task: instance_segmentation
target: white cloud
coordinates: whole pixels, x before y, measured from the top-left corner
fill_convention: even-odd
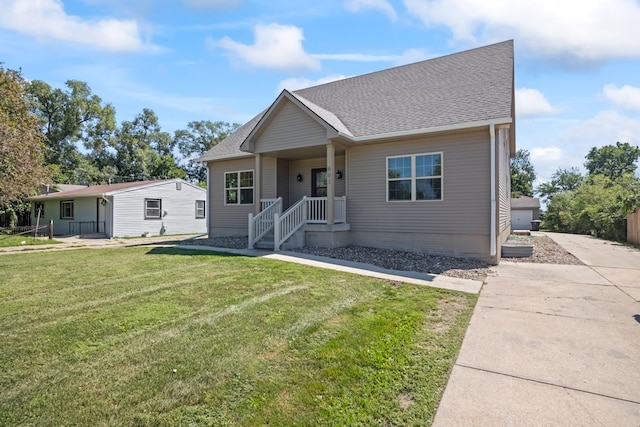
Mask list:
[[[255,36],[255,41],[253,45],[248,45],[237,42],[227,37],[216,41],[211,40],[207,41],[211,46],[225,49],[241,60],[251,65],[255,66],[293,71],[298,70],[316,70],[320,68],[320,62],[307,53],[301,45],[304,38],[302,30],[294,26],[274,24],[268,25],[257,25],[254,30]]]
[[[347,0],[346,5],[347,9],[351,11],[356,13],[364,9],[370,9],[377,10],[387,15],[391,21],[397,21],[397,14],[395,10],[391,4],[386,0]]]
[[[528,88],[521,88],[515,90],[516,112],[517,116],[525,116],[544,115],[557,113],[558,109],[552,106],[539,90]]]
[[[640,57],[640,4],[633,0],[583,0],[579,2],[548,0],[531,1],[527,0],[500,1],[472,0],[405,0],[405,7],[426,25],[433,26],[442,24],[450,28],[455,40],[476,43],[485,43],[512,38],[536,54],[545,57],[577,62],[592,62],[615,58],[630,58]]]
[[[403,65],[424,60],[434,57],[434,55],[429,55],[421,49],[408,49],[400,55],[379,55],[373,54],[351,53],[327,54],[311,54],[312,57],[321,60],[341,61],[360,62],[390,62],[396,65]]]
[[[42,40],[56,40],[91,46],[97,48],[110,51],[133,52],[153,48],[143,42],[140,35],[140,29],[137,22],[132,20],[102,19],[89,20],[66,14],[61,1],[57,0],[13,0],[4,3],[0,17],[0,27],[35,37]]]
[[[568,129],[565,136],[570,141],[580,147],[580,151],[584,157],[591,147],[600,147],[606,145],[614,144],[618,141],[623,142],[628,142],[633,145],[640,145],[640,120],[620,113],[616,111],[607,110],[599,112],[596,116]]]
[[[611,101],[616,106],[623,109],[633,111],[640,111],[640,88],[627,85],[619,88],[613,84],[604,85],[603,92],[605,97]]]
[[[277,93],[279,93],[283,90],[286,89],[290,91],[294,91],[300,89],[306,88],[336,81],[341,80],[348,77],[340,74],[333,74],[328,76],[313,80],[305,78],[292,78],[286,79],[280,82],[278,86]]]
[[[561,148],[552,145],[546,147],[536,146],[529,150],[531,161],[533,165],[539,182],[535,183],[538,185],[542,182],[548,181],[553,173],[558,169],[559,165],[565,164],[569,161]]]
[[[535,160],[546,159],[550,161],[555,161],[555,162],[559,161],[562,157],[562,149],[558,147],[552,146],[550,147],[535,147],[530,150],[530,155],[531,159],[535,161]]]
[[[423,61],[434,57],[437,55],[428,55],[425,51],[418,49],[408,49],[401,55],[397,57],[394,61],[394,65],[398,66]]]

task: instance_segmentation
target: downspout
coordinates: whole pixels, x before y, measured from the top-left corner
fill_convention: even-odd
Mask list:
[[[490,211],[490,256],[495,257],[497,252],[496,245],[496,168],[496,148],[495,125],[496,124],[492,123],[489,126],[491,146],[490,151],[490,187],[491,185],[490,194],[491,200]]]
[[[211,229],[210,231],[211,223],[211,215],[210,215],[212,208],[210,201],[210,173],[209,168],[206,162],[202,162],[202,166],[205,168],[206,172],[206,205],[205,203],[206,208],[205,215],[207,227],[207,237],[211,239]]]

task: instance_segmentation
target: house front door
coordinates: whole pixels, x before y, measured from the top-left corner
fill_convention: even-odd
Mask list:
[[[317,169],[312,169],[311,173],[312,177],[312,182],[311,197],[327,197],[327,168],[319,168]]]

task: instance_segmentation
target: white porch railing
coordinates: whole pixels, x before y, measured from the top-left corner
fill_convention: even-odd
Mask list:
[[[280,245],[288,239],[306,223],[323,224],[327,223],[327,197],[309,197],[305,196],[297,202],[281,215],[277,212],[274,216],[274,251],[280,250]],[[342,223],[346,222],[346,196],[334,198],[334,223]]]
[[[272,205],[279,202],[281,203],[282,201],[282,197],[278,197],[280,198],[265,199],[261,199],[260,202],[261,207],[260,211],[262,211],[266,209]]]
[[[254,216],[252,212],[248,214],[249,223],[248,238],[248,243],[249,249],[253,249],[255,243],[264,237],[270,230],[274,228],[274,220],[282,211],[282,198],[280,197],[276,199],[265,199],[261,200],[261,212]]]
[[[305,196],[288,209],[282,215],[278,214],[274,214],[274,251],[278,251],[280,249],[280,245],[290,237],[306,223],[307,217],[307,196]]]

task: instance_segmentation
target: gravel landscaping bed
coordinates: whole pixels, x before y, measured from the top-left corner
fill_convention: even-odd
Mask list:
[[[333,249],[313,247],[301,248],[294,250],[298,252],[370,264],[383,268],[404,271],[414,271],[432,274],[440,274],[446,276],[484,281],[488,272],[489,264],[478,260],[465,258],[456,258],[447,256],[429,255],[420,254],[412,252],[373,248],[350,245],[346,247]]]
[[[375,265],[384,268],[403,271],[415,271],[452,277],[483,281],[488,274],[490,265],[478,260],[466,258],[456,258],[447,256],[425,255],[412,252],[381,249],[351,245],[346,247],[333,249],[314,247],[306,247],[293,250],[296,252]],[[579,260],[565,250],[548,237],[543,235],[534,236],[513,236],[509,238],[534,243],[534,253],[532,257],[522,258],[501,258],[505,261],[537,263],[566,264],[581,264]],[[184,243],[238,249],[247,249],[247,237],[221,237],[212,239],[194,239]]]
[[[583,264],[577,258],[565,250],[550,238],[544,235],[537,235],[533,236],[510,236],[508,241],[521,241],[529,243],[533,242],[534,247],[533,256],[522,258],[511,258],[503,257],[502,260],[506,261],[522,263],[543,263],[554,264],[579,265]]]

